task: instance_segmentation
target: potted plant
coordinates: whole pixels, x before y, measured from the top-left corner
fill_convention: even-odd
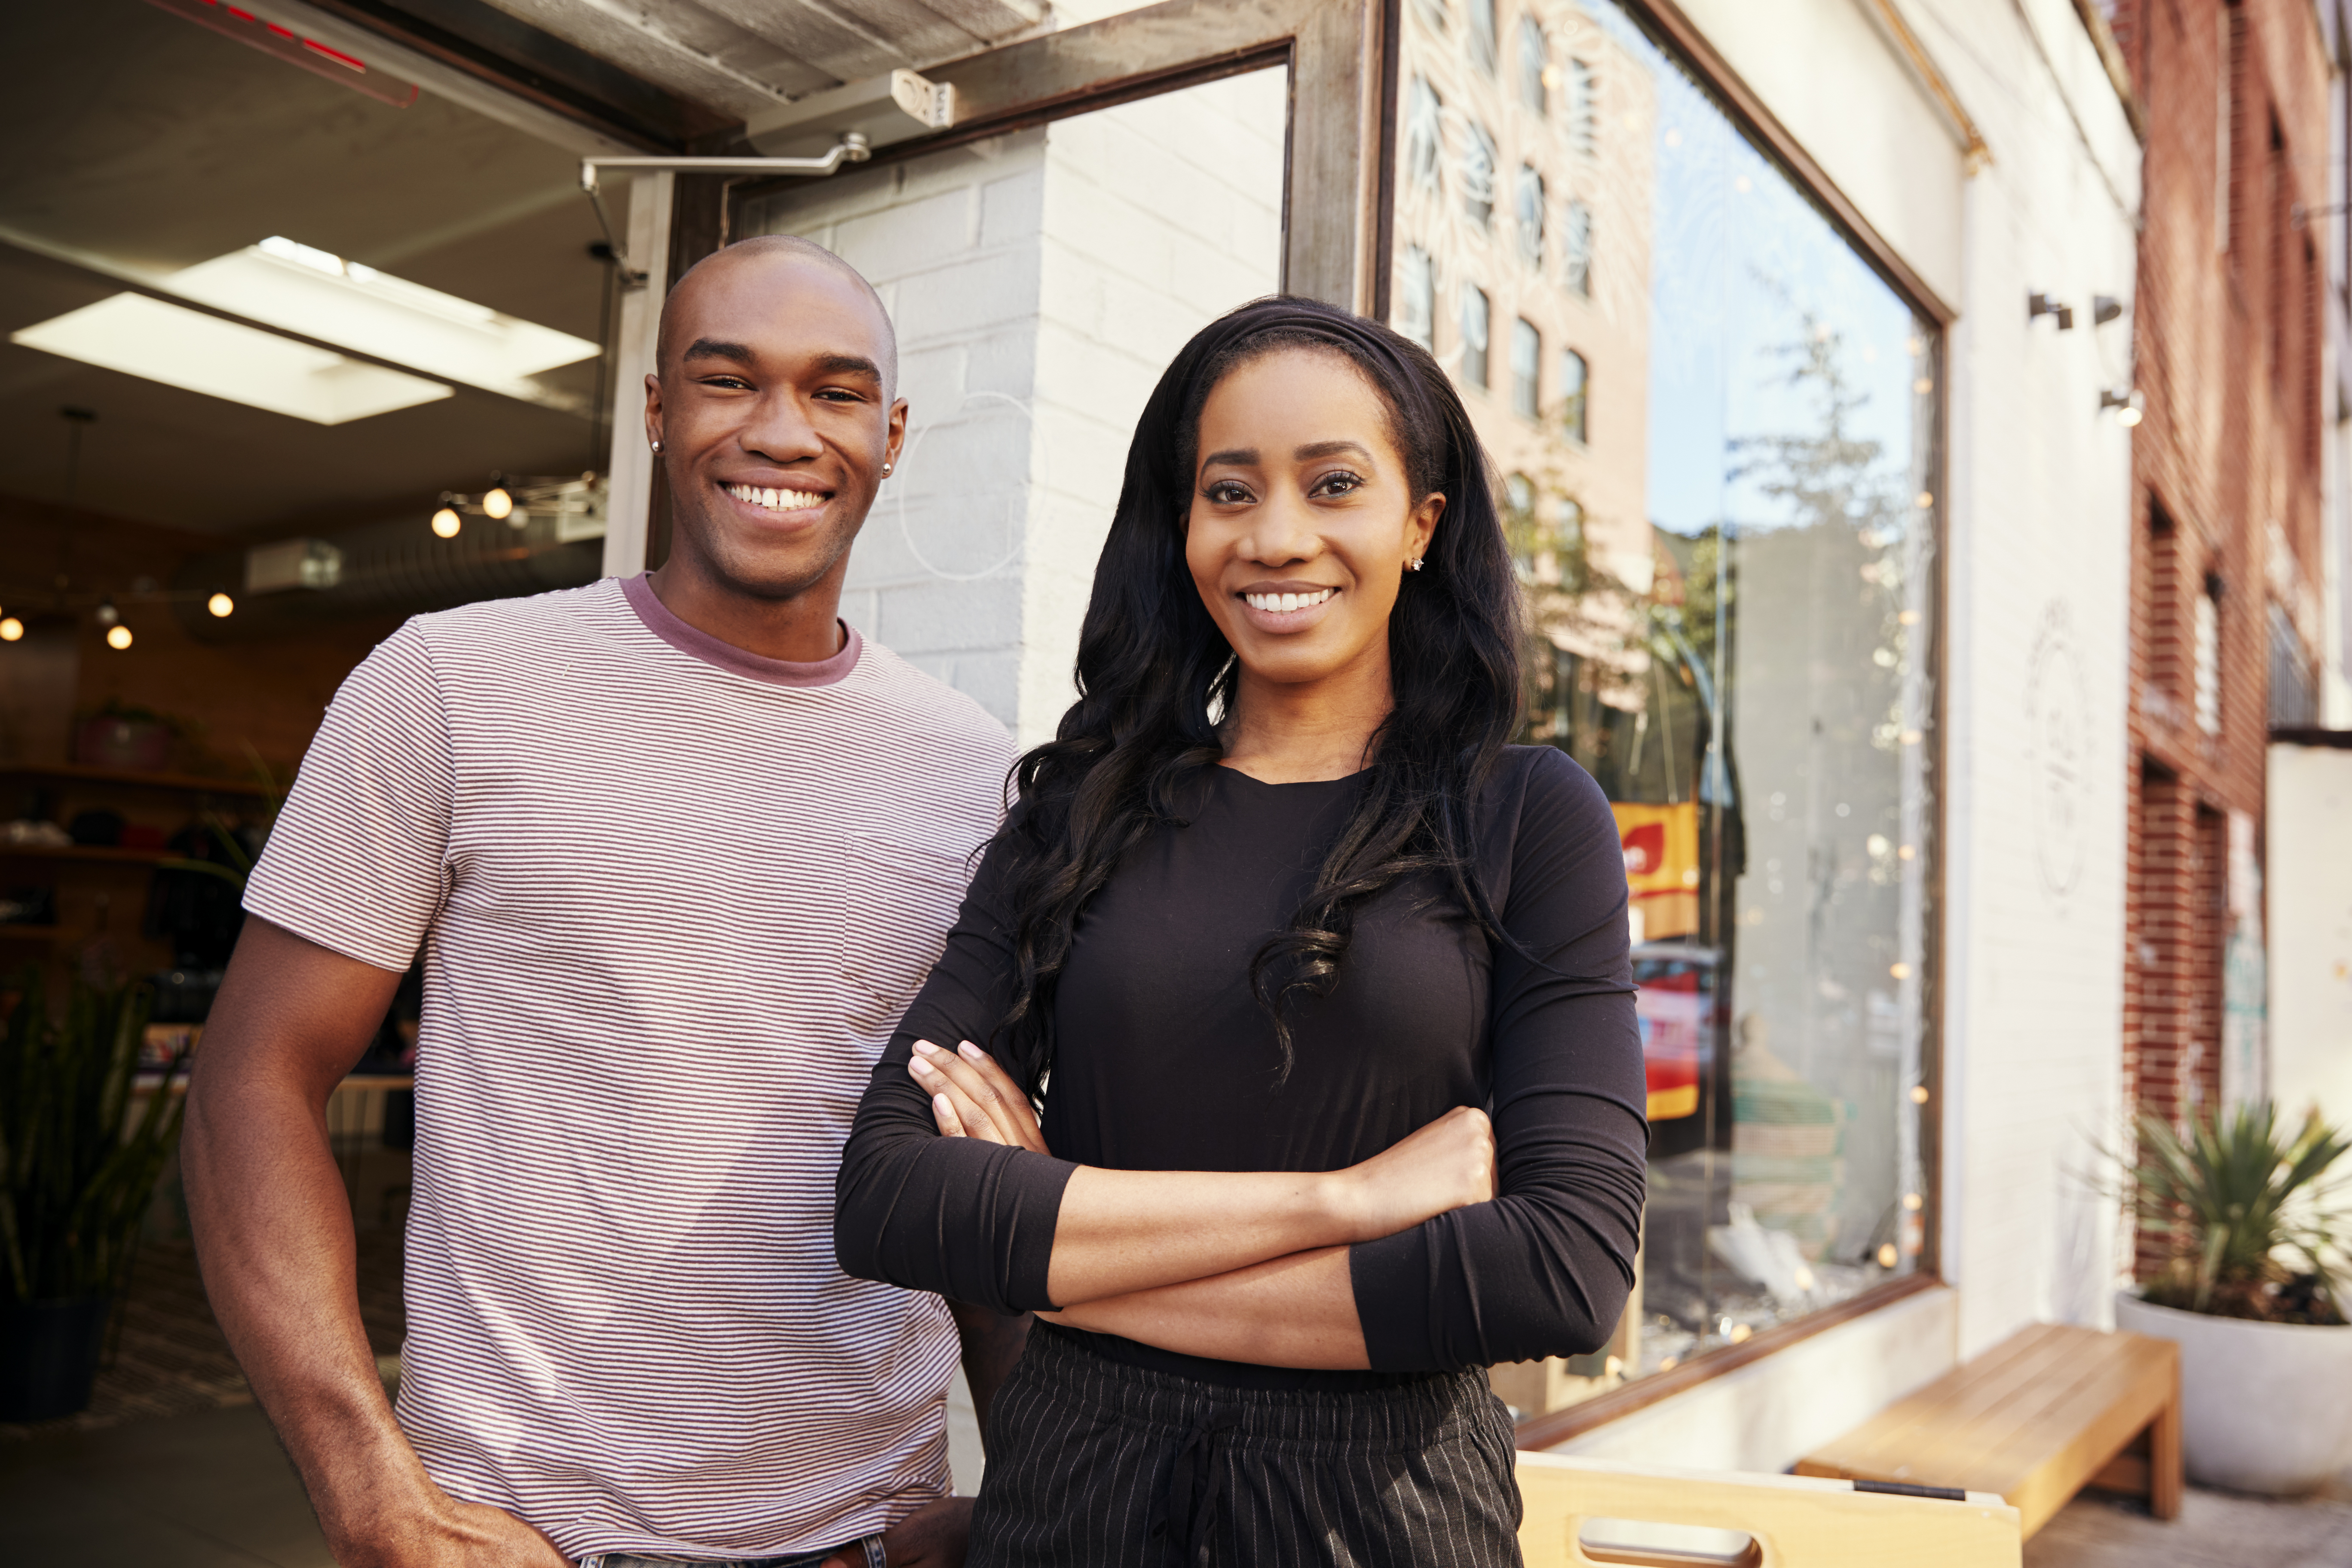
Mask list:
[[[2137,1121],[2137,1157],[2125,1185],[2145,1235],[2171,1236],[2175,1254],[2163,1272],[2116,1300],[2119,1329],[2177,1341],[2181,1350],[2185,1463],[2190,1477],[2201,1482],[2275,1495],[2311,1490],[2352,1462],[2352,1335],[2342,1306],[2352,1298],[2331,1273],[2344,1265],[2352,1216],[2336,1204],[2346,1184],[2329,1172],[2352,1147],[2352,1136],[2324,1123],[2315,1110],[2290,1133],[2268,1104],[2250,1104],[2231,1112],[2200,1114],[2184,1135],[2162,1119],[2143,1116]]]
[[[184,1101],[172,1091],[177,1060],[134,1114],[136,1067],[149,1008],[147,987],[137,984],[101,989],[77,983],[53,1016],[37,972],[27,973],[0,1036],[0,1421],[37,1421],[73,1414],[88,1405],[112,1301],[124,1282],[136,1237],[177,1137]]]

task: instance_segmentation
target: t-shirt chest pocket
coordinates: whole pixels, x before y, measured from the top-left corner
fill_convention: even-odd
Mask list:
[[[929,847],[852,830],[846,837],[844,868],[846,921],[842,951],[844,978],[879,1005],[874,1021],[894,1027],[937,962],[964,896],[969,877],[963,859]]]

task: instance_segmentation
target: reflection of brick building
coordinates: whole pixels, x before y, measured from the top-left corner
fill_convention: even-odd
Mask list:
[[[2294,0],[2116,0],[2108,18],[2146,124],[2144,216],[2134,329],[2136,376],[2147,412],[2134,437],[2133,605],[2124,1057],[2126,1104],[2168,1117],[2262,1090],[2260,862],[2266,730],[2273,723],[2309,723],[2315,652],[2319,647],[2322,233],[2303,214],[2327,202],[2327,62],[2309,7]]]
[[[1499,468],[1525,489],[1544,529],[1583,533],[1595,566],[1646,592],[1654,557],[1645,507],[1654,86],[1644,65],[1570,0],[1505,9],[1499,21],[1494,0],[1420,0],[1404,7],[1415,62],[1399,86],[1400,148],[1391,316],[1397,327],[1430,345],[1465,389],[1472,419]]]

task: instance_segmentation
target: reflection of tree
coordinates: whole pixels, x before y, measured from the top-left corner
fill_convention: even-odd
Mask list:
[[[1805,310],[1800,338],[1765,352],[1787,366],[1779,381],[1801,394],[1811,393],[1818,420],[1811,433],[1733,437],[1728,443],[1735,458],[1728,476],[1780,504],[1786,526],[1823,529],[1852,539],[1862,557],[1854,563],[1863,598],[1880,611],[1871,664],[1889,675],[1907,665],[1911,629],[1904,612],[1913,510],[1885,457],[1885,443],[1855,434],[1856,416],[1870,399],[1853,386],[1843,365],[1843,335]],[[1902,747],[1905,726],[1899,679],[1888,679],[1886,709],[1870,736],[1874,748],[1890,754]]]

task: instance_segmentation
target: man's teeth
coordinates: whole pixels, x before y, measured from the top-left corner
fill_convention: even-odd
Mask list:
[[[1307,594],[1249,594],[1243,596],[1252,608],[1267,613],[1288,613],[1319,605],[1332,596],[1338,591],[1332,587]]]
[[[737,499],[772,511],[785,511],[821,507],[825,498],[818,493],[728,483],[724,488]]]

